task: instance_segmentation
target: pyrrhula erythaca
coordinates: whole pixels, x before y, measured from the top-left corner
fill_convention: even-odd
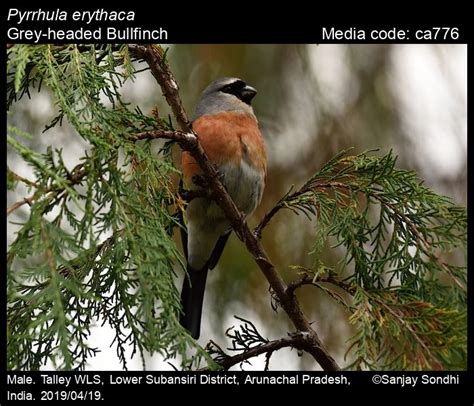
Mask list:
[[[213,82],[203,91],[192,119],[192,127],[209,159],[217,167],[223,183],[238,208],[248,216],[254,211],[261,201],[266,179],[266,151],[264,141],[258,127],[258,123],[250,102],[258,92],[239,78],[222,78]],[[187,272],[183,284],[181,299],[183,311],[180,321],[195,339],[199,338],[203,300],[208,270],[213,269],[218,262],[231,231],[230,225],[221,209],[213,202],[205,198],[196,198],[190,202],[186,210],[187,226],[187,235],[183,234],[183,245],[187,261]],[[182,155],[182,168],[185,187],[189,189],[199,188],[193,181],[193,177],[201,173],[199,166],[189,153],[185,152]]]

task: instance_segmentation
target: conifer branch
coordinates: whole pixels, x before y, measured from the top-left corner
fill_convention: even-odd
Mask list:
[[[180,134],[177,140],[184,151],[189,151],[201,168],[215,197],[216,202],[224,212],[237,235],[244,243],[270,284],[283,308],[290,318],[298,331],[308,334],[308,344],[306,349],[325,370],[338,370],[339,366],[324,347],[318,335],[304,315],[295,296],[287,296],[285,283],[266,254],[261,244],[247,225],[242,214],[236,206],[220,181],[216,170],[206,156],[196,137],[184,136]],[[168,103],[171,107],[182,130],[188,133],[193,133],[183,107],[178,91],[178,85],[162,58],[163,53],[156,46],[148,45],[144,47],[134,48],[149,65],[152,73],[159,84]],[[166,136],[172,136],[167,132]]]
[[[211,340],[206,348],[210,355],[213,356],[215,362],[222,368],[227,370],[233,366],[239,364],[249,363],[250,359],[265,353],[265,370],[268,370],[270,359],[273,353],[283,348],[290,347],[298,350],[299,352],[304,351],[310,351],[312,343],[309,337],[309,333],[301,332],[289,333],[287,337],[271,341],[263,337],[258,331],[255,325],[250,321],[240,317],[234,316],[237,320],[244,322],[238,328],[232,327],[226,331],[226,336],[231,339],[232,346],[226,350],[240,353],[232,357],[213,341]]]
[[[81,183],[83,179],[87,173],[84,168],[82,164],[78,164],[71,172],[68,176],[69,185],[60,186],[56,186],[58,185],[48,187],[43,190],[39,189],[38,184],[16,175],[19,180],[29,185],[37,188],[36,192],[30,196],[26,197],[21,200],[14,203],[7,208],[7,217],[16,210],[26,204],[31,206],[35,200],[41,198],[47,200],[51,200],[56,197],[61,193],[65,191],[67,186],[73,186]]]
[[[308,347],[312,345],[311,341],[307,340],[308,333],[299,332],[280,339],[269,341],[244,350],[239,354],[232,356],[229,355],[219,347],[212,340],[206,349],[214,356],[214,359],[222,369],[227,370],[238,364],[242,364],[253,358],[263,354],[267,354],[266,362],[267,366],[265,370],[268,370],[268,363],[271,356],[275,351],[288,347],[303,351],[308,351]]]
[[[306,274],[300,279],[292,282],[288,284],[287,290],[287,294],[294,295],[294,292],[299,288],[306,285],[318,286],[318,283],[329,283],[334,285],[340,288],[351,295],[354,295],[356,291],[356,287],[336,278],[333,274],[327,274],[329,275],[311,277],[309,274]],[[306,270],[309,272],[312,272],[310,270]]]
[[[302,196],[316,192],[323,189],[333,189],[337,188],[357,193],[357,192],[364,193],[363,191],[353,185],[335,181],[321,183],[309,181],[297,191],[293,193],[288,193],[280,199],[280,201],[267,213],[266,213],[261,221],[254,230],[255,235],[260,239],[264,228],[268,225],[272,218],[282,209],[287,208],[291,209],[293,205],[300,205],[299,200]],[[437,262],[440,266],[459,288],[466,291],[466,286],[455,277],[447,265],[442,262],[432,251],[430,245],[416,225],[408,216],[396,207],[378,192],[366,191],[366,195],[375,199],[390,209],[395,217],[401,222],[406,225],[416,238],[423,253],[430,258]],[[312,214],[317,215],[317,202],[314,198],[310,198],[309,201],[305,200],[303,210]]]
[[[31,205],[35,198],[35,195],[31,195],[31,196],[23,198],[23,199],[14,203],[10,206],[7,209],[7,216],[8,216],[16,210],[21,207],[25,204]]]
[[[10,176],[13,180],[22,182],[23,183],[28,186],[31,186],[37,188],[38,186],[38,184],[37,183],[19,175],[8,169],[8,176]]]
[[[31,207],[8,249],[7,262],[8,309],[7,313],[8,369],[38,370],[49,361],[58,369],[83,369],[98,350],[89,345],[93,320],[101,319],[115,330],[114,346],[123,367],[127,369],[127,346],[136,354],[159,352],[169,359],[180,355],[182,369],[215,368],[236,365],[264,353],[266,370],[273,352],[286,346],[310,353],[325,370],[338,369],[296,300],[299,287],[312,285],[345,307],[355,331],[347,351],[351,364],[345,367],[357,369],[465,369],[467,352],[466,289],[467,210],[425,187],[414,172],[395,168],[396,157],[390,152],[382,156],[367,152],[351,155],[341,152],[323,166],[296,193],[292,188],[264,217],[252,233],[220,181],[217,171],[207,158],[189,124],[163,49],[149,45],[37,45],[17,44],[7,48],[7,107],[34,89],[48,87],[59,112],[45,130],[66,121],[76,130],[70,136],[80,136],[88,146],[77,167],[69,171],[60,149],[50,146],[41,154],[17,138],[34,138],[17,127],[8,127],[8,142],[20,159],[32,168],[33,178],[26,179],[7,169],[7,187],[12,191],[20,182],[33,192],[6,209],[8,214],[27,204]],[[174,267],[185,264],[171,236],[180,223],[169,206],[181,207],[197,196],[215,200],[269,282],[273,309],[283,308],[295,327],[295,336],[273,341],[264,338],[250,321],[240,319],[245,325],[227,331],[237,358],[215,348],[215,360],[189,336],[179,324],[179,294],[175,285]],[[316,220],[312,268],[292,266],[300,277],[286,285],[260,243],[262,231],[282,208]],[[179,130],[155,112],[148,116],[122,100],[121,85],[140,71],[132,62],[145,59],[173,111]],[[203,170],[200,191],[176,191],[171,177],[178,172],[171,160],[171,146],[176,142],[184,150],[190,152]],[[152,151],[150,139],[167,139],[158,155]],[[334,255],[323,255],[337,247]]]
[[[406,315],[402,312],[394,310],[391,306],[387,305],[384,301],[371,295],[366,291],[364,291],[364,294],[371,299],[376,302],[400,323],[400,325],[407,330],[424,351],[424,354],[427,354],[432,361],[433,368],[437,370],[442,370],[442,365],[438,358],[434,355],[430,349],[412,325],[405,320]]]

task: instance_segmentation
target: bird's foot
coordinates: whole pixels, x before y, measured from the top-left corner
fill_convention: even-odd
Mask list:
[[[192,182],[197,186],[204,188],[208,188],[209,187],[209,183],[205,176],[201,175],[194,175],[192,178]]]

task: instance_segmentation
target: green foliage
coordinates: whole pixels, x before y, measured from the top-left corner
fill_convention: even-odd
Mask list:
[[[381,157],[366,153],[348,157],[344,151],[331,160],[297,192],[285,196],[278,204],[294,211],[317,216],[317,234],[313,252],[316,262],[313,270],[308,272],[315,284],[338,301],[341,297],[317,282],[321,280],[337,285],[353,296],[346,305],[351,314],[350,320],[357,332],[349,342],[356,360],[351,367],[378,369],[434,369],[466,367],[467,307],[466,276],[467,213],[465,209],[454,205],[449,198],[438,195],[422,184],[414,172],[395,168],[396,158],[391,152]],[[334,249],[343,249],[343,259],[332,269],[320,261],[321,249],[328,244]]]
[[[152,153],[150,142],[131,142],[130,136],[141,131],[171,127],[169,122],[145,115],[138,109],[133,109],[121,98],[120,89],[125,81],[133,79],[135,72],[126,46],[84,46],[20,45],[8,49],[8,100],[10,104],[37,86],[46,85],[53,95],[59,113],[46,128],[60,124],[66,119],[89,145],[78,165],[72,168],[64,161],[62,151],[49,147],[43,155],[28,148],[19,138],[21,131],[9,128],[8,143],[33,169],[35,180],[30,182],[8,171],[9,186],[13,188],[18,181],[27,183],[35,190],[30,199],[29,216],[20,229],[8,253],[8,369],[38,369],[50,361],[57,369],[83,369],[96,351],[88,342],[91,328],[100,323],[108,323],[115,331],[114,345],[119,358],[126,369],[125,348],[130,345],[138,354],[159,352],[167,358],[181,356],[184,367],[195,367],[205,360],[212,364],[211,360],[179,324],[179,295],[174,284],[173,265],[182,264],[182,259],[172,239],[172,231],[177,222],[170,210],[175,201],[170,178],[176,171],[171,163],[169,148],[160,154]],[[194,347],[195,357],[189,355]]]
[[[355,349],[356,359],[351,367],[358,368],[365,366],[372,369],[382,369],[405,370],[409,369],[426,370],[457,369],[466,367],[466,348],[467,344],[466,319],[466,312],[458,309],[448,303],[442,304],[425,301],[408,289],[400,288],[391,290],[385,289],[366,290],[359,288],[354,296],[354,311],[349,321],[357,327],[357,334],[350,340]]]
[[[144,352],[161,353],[167,360],[181,355],[181,368],[217,367],[210,355],[195,342],[179,324],[179,295],[174,284],[174,266],[183,266],[182,259],[172,239],[173,228],[178,225],[171,208],[182,205],[172,188],[171,177],[177,172],[170,159],[170,144],[165,144],[159,154],[153,153],[151,142],[132,142],[136,133],[157,129],[172,129],[172,123],[153,114],[149,116],[125,103],[120,94],[123,83],[134,78],[137,73],[127,46],[105,45],[15,45],[8,50],[7,81],[8,107],[34,89],[48,88],[55,99],[57,114],[46,130],[67,120],[88,146],[78,165],[71,167],[64,161],[62,150],[49,147],[43,154],[32,150],[24,143],[25,133],[19,129],[8,127],[8,143],[33,170],[34,180],[25,179],[11,171],[7,170],[7,186],[12,190],[21,182],[33,193],[22,202],[30,205],[28,218],[22,223],[7,255],[8,301],[7,333],[9,369],[38,369],[50,362],[56,369],[83,369],[98,350],[89,345],[90,329],[99,323],[109,324],[115,332],[114,344],[118,357],[126,369],[125,349],[130,346],[143,357]],[[391,152],[381,157],[367,153],[351,156],[341,153],[331,160],[298,191],[284,196],[276,206],[318,218],[313,254],[315,259],[314,270],[294,267],[305,274],[304,284],[313,284],[345,307],[356,332],[348,344],[353,369],[453,369],[466,367],[466,267],[467,211],[422,185],[414,172],[395,169],[396,158]],[[249,321],[242,333],[234,332],[234,349],[244,350],[264,340]],[[322,248],[329,246],[344,255],[337,265],[321,261]]]

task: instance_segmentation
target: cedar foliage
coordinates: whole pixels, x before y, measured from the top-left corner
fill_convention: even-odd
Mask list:
[[[217,352],[200,347],[179,324],[179,293],[175,287],[175,267],[183,267],[183,259],[172,238],[173,229],[180,226],[174,212],[182,209],[183,203],[172,187],[171,177],[178,172],[171,161],[169,143],[157,154],[152,152],[150,141],[133,142],[133,134],[158,129],[173,129],[172,120],[148,115],[122,101],[120,87],[139,73],[128,45],[15,45],[8,50],[7,81],[7,102],[9,109],[17,100],[33,91],[51,91],[59,114],[46,126],[47,130],[67,120],[88,145],[78,165],[71,169],[63,159],[63,151],[51,145],[44,154],[26,146],[25,137],[32,137],[18,128],[8,127],[7,143],[31,167],[34,179],[26,179],[7,169],[7,187],[13,191],[20,181],[30,190],[28,215],[8,250],[7,261],[8,313],[7,317],[8,369],[37,370],[50,361],[57,369],[83,369],[98,350],[90,345],[90,328],[99,322],[109,324],[115,332],[114,345],[118,357],[126,369],[125,349],[129,346],[143,357],[145,352],[162,354],[167,360],[181,356],[181,368],[188,369],[219,367],[212,357]],[[466,368],[466,266],[467,214],[465,209],[425,187],[414,172],[396,169],[396,156],[391,152],[381,156],[373,151],[351,156],[346,150],[334,157],[296,192],[290,191],[277,204],[276,209],[288,209],[317,219],[317,233],[312,254],[315,260],[313,269],[294,267],[303,282],[319,288],[345,307],[350,321],[357,331],[348,344],[347,351],[353,361],[349,369],[462,369]],[[240,333],[230,333],[235,347],[243,350],[268,341],[255,332],[246,330],[252,323],[245,320]],[[329,268],[319,259],[321,251],[328,248],[345,253],[337,267]],[[246,343],[246,337],[262,339]]]

